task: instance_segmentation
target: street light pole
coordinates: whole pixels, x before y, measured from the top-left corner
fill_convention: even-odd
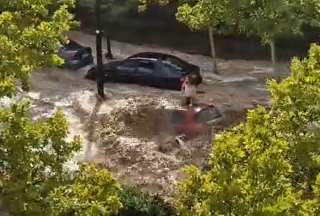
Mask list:
[[[105,56],[107,59],[113,59],[113,54],[112,56],[111,47],[110,37],[111,36],[107,35],[107,52]]]
[[[96,22],[96,49],[97,69],[97,87],[98,95],[103,99],[105,98],[104,89],[104,73],[103,69],[102,50],[102,37],[103,33],[101,29],[101,0],[96,0],[95,4]]]

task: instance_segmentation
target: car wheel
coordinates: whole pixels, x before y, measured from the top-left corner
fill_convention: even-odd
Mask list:
[[[85,76],[85,78],[91,80],[95,80],[96,78],[96,69],[97,68],[94,67],[90,68],[87,72]]]
[[[113,72],[111,71],[105,71],[104,76],[104,81],[106,82],[110,82],[114,81],[111,75],[109,74]]]

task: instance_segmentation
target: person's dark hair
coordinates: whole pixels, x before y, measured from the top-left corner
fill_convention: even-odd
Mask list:
[[[196,85],[196,86],[200,84],[201,84],[202,80],[202,78],[199,72],[195,71],[193,72],[188,75],[189,80],[191,85]]]

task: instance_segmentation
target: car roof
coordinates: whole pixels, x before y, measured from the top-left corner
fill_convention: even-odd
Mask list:
[[[154,59],[160,59],[158,58],[162,59],[168,57],[170,57],[178,59],[183,62],[187,63],[186,61],[176,56],[168,54],[157,52],[140,52],[142,53],[138,53],[133,55],[127,58],[129,58],[129,59],[133,58],[137,58]]]
[[[169,57],[177,59],[179,61],[180,61],[184,68],[186,68],[190,66],[194,66],[194,65],[176,56],[170,55],[171,54],[166,54],[158,52],[141,52],[128,57],[127,59],[140,60],[156,61],[159,59],[163,60],[164,59]]]
[[[140,52],[142,53],[138,53],[131,56],[128,58],[139,58],[137,57],[142,58],[157,58],[155,59],[161,58],[165,56],[166,55],[162,53],[152,52]]]
[[[69,50],[76,50],[88,48],[84,46],[77,42],[73,40],[69,39],[69,43],[65,44],[64,47],[65,48]]]
[[[159,60],[157,58],[153,58],[139,57],[130,57],[129,60],[138,60],[147,61],[151,61],[154,62]]]

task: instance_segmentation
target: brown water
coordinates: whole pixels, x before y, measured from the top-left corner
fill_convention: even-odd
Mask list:
[[[110,169],[119,180],[128,183],[138,185],[143,189],[167,195],[171,194],[174,189],[174,185],[181,175],[179,171],[185,164],[195,164],[199,166],[205,166],[207,158],[211,151],[211,143],[208,138],[208,134],[183,143],[176,143],[175,134],[170,133],[170,126],[165,130],[159,129],[158,119],[160,115],[157,109],[151,109],[149,114],[140,116],[144,120],[140,122],[136,121],[136,115],[132,115],[133,119],[122,124],[109,124],[109,130],[116,132],[111,139],[106,139],[107,133],[101,130],[101,126],[105,118],[117,117],[116,112],[126,111],[128,107],[138,109],[137,105],[149,100],[159,107],[167,109],[178,109],[181,98],[181,93],[177,91],[170,91],[141,86],[112,83],[105,84],[105,89],[108,99],[102,103],[98,102],[95,96],[96,83],[83,79],[88,67],[77,71],[70,71],[57,69],[34,73],[31,79],[31,91],[28,95],[33,102],[34,117],[45,117],[51,115],[56,109],[62,109],[66,115],[70,125],[69,136],[80,135],[84,147],[75,157],[74,162],[83,160],[103,164]],[[199,55],[191,55],[172,50],[133,45],[114,41],[113,46],[115,56],[124,57],[139,51],[154,51],[169,52],[200,66],[206,81],[199,90],[203,92],[199,97],[200,102],[214,102],[225,117],[219,124],[215,130],[224,130],[244,119],[245,110],[259,104],[265,105],[269,103],[268,94],[265,90],[265,79],[269,77],[276,77],[285,73],[272,73],[266,62],[236,60],[232,61],[219,60],[218,65],[221,69],[221,73],[218,77],[210,74],[211,63],[209,58]],[[72,32],[72,36],[81,43],[94,47],[94,37],[80,32]],[[70,163],[70,168],[75,168],[74,164]],[[135,109],[130,110],[135,113]]]

